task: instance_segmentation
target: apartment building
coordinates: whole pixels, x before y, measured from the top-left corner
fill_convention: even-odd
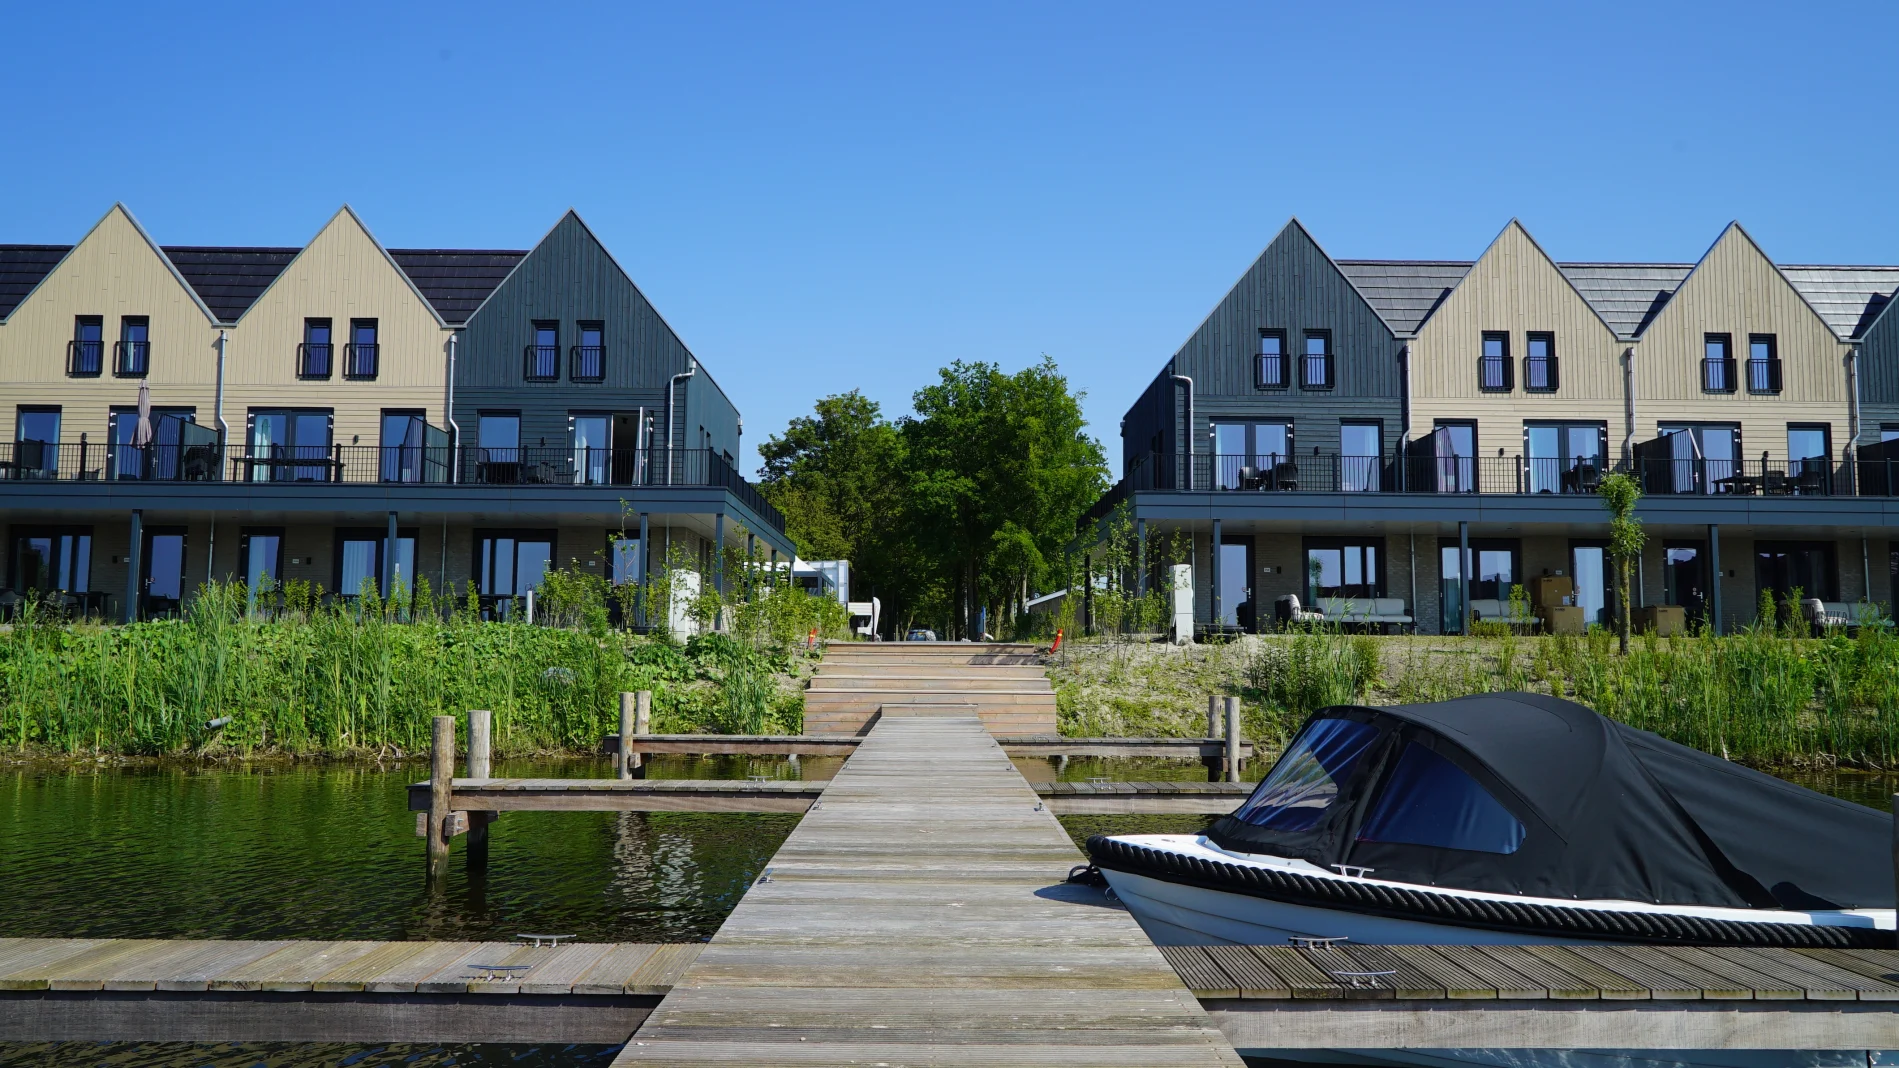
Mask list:
[[[1899,267],[1777,265],[1737,223],[1693,263],[1585,263],[1556,261],[1513,219],[1476,261],[1332,260],[1297,220],[1289,222],[1123,419],[1123,478],[1089,515],[1097,523],[1123,502],[1141,532],[1192,531],[1201,625],[1246,629],[1324,601],[1334,617],[1405,622],[1424,632],[1460,632],[1471,618],[1506,614],[1511,587],[1557,578],[1567,627],[1608,622],[1615,604],[1607,557],[1607,515],[1593,493],[1607,471],[1626,470],[1642,481],[1649,549],[1638,570],[1634,606],[1679,609],[1658,615],[1728,629],[1752,617],[1761,591],[1793,591],[1838,604],[1889,602],[1899,562],[1890,537],[1899,471],[1899,315],[1884,314],[1899,283]]]
[[[615,582],[634,581],[674,551],[709,562],[715,543],[792,556],[781,518],[734,470],[740,419],[731,402],[572,211],[532,250],[386,249],[346,206],[300,248],[159,246],[121,204],[73,246],[0,245],[0,393],[15,425],[0,462],[0,568],[6,597],[59,596],[74,608],[120,620],[175,612],[204,578],[314,582],[334,596],[412,588],[419,577],[461,593],[470,585],[492,610],[505,611],[553,566],[595,568]],[[654,440],[645,425],[666,426],[672,440]]]

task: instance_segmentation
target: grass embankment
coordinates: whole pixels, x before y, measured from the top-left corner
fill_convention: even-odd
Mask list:
[[[655,732],[798,733],[802,724],[804,658],[714,634],[680,645],[599,627],[566,628],[487,622],[460,610],[413,623],[361,608],[316,608],[268,621],[246,618],[240,586],[201,594],[182,619],[110,627],[24,619],[0,635],[0,750],[23,754],[252,754],[260,751],[302,756],[411,752],[427,746],[430,717],[479,707],[494,711],[495,746],[501,754],[597,748],[599,736],[616,728],[619,691],[653,690]]]
[[[1759,625],[1734,636],[1635,639],[1628,657],[1616,655],[1613,636],[1599,631],[1584,637],[1379,637],[1316,633],[1252,637],[1228,644],[1176,648],[1159,644],[1079,643],[1052,670],[1064,734],[1197,736],[1206,732],[1206,696],[1218,693],[1242,697],[1246,734],[1276,748],[1312,709],[1339,703],[1413,703],[1502,690],[1527,690],[1569,697],[1623,722],[1734,760],[1764,766],[1831,764],[1887,769],[1899,767],[1899,639],[1871,627],[1852,637],[1804,638]]]

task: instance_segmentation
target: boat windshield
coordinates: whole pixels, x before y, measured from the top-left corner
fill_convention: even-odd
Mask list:
[[[1514,853],[1525,837],[1525,826],[1465,771],[1440,754],[1413,741],[1406,746],[1358,836],[1359,841],[1427,846],[1501,854]]]
[[[1312,829],[1337,799],[1380,733],[1370,724],[1348,719],[1319,719],[1308,726],[1280,758],[1271,772],[1234,816],[1243,822],[1279,831],[1292,832]]]

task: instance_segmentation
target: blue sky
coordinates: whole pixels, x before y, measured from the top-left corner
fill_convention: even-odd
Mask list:
[[[0,242],[70,242],[119,199],[164,243],[300,244],[347,201],[388,246],[529,247],[568,205],[578,208],[745,413],[748,472],[759,441],[826,394],[860,387],[895,416],[946,361],[986,358],[1013,370],[1047,352],[1088,395],[1087,414],[1113,456],[1119,415],[1286,219],[1297,214],[1336,257],[1474,257],[1514,215],[1559,259],[1694,259],[1736,217],[1782,262],[1899,263],[1893,58],[1899,5],[1882,4],[1117,5],[1113,4],[587,5],[19,5],[10,11],[0,81],[11,107],[0,145]]]

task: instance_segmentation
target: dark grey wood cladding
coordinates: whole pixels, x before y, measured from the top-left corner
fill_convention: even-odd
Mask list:
[[[1899,309],[1899,300],[1889,300],[1878,316],[1861,337],[1858,358],[1859,391],[1861,400],[1860,442],[1880,442],[1882,425],[1899,426]]]
[[[468,320],[458,354],[455,413],[466,443],[474,445],[475,419],[480,411],[520,411],[523,444],[565,445],[570,412],[648,410],[654,414],[655,445],[664,445],[666,390],[672,376],[685,372],[692,354],[575,212],[569,211]],[[710,447],[738,456],[738,413],[703,365],[677,391],[673,424],[674,446],[684,448]],[[559,322],[558,381],[527,382],[524,355],[536,320]],[[604,324],[604,381],[572,382],[569,351],[578,341],[578,322],[598,321]]]

